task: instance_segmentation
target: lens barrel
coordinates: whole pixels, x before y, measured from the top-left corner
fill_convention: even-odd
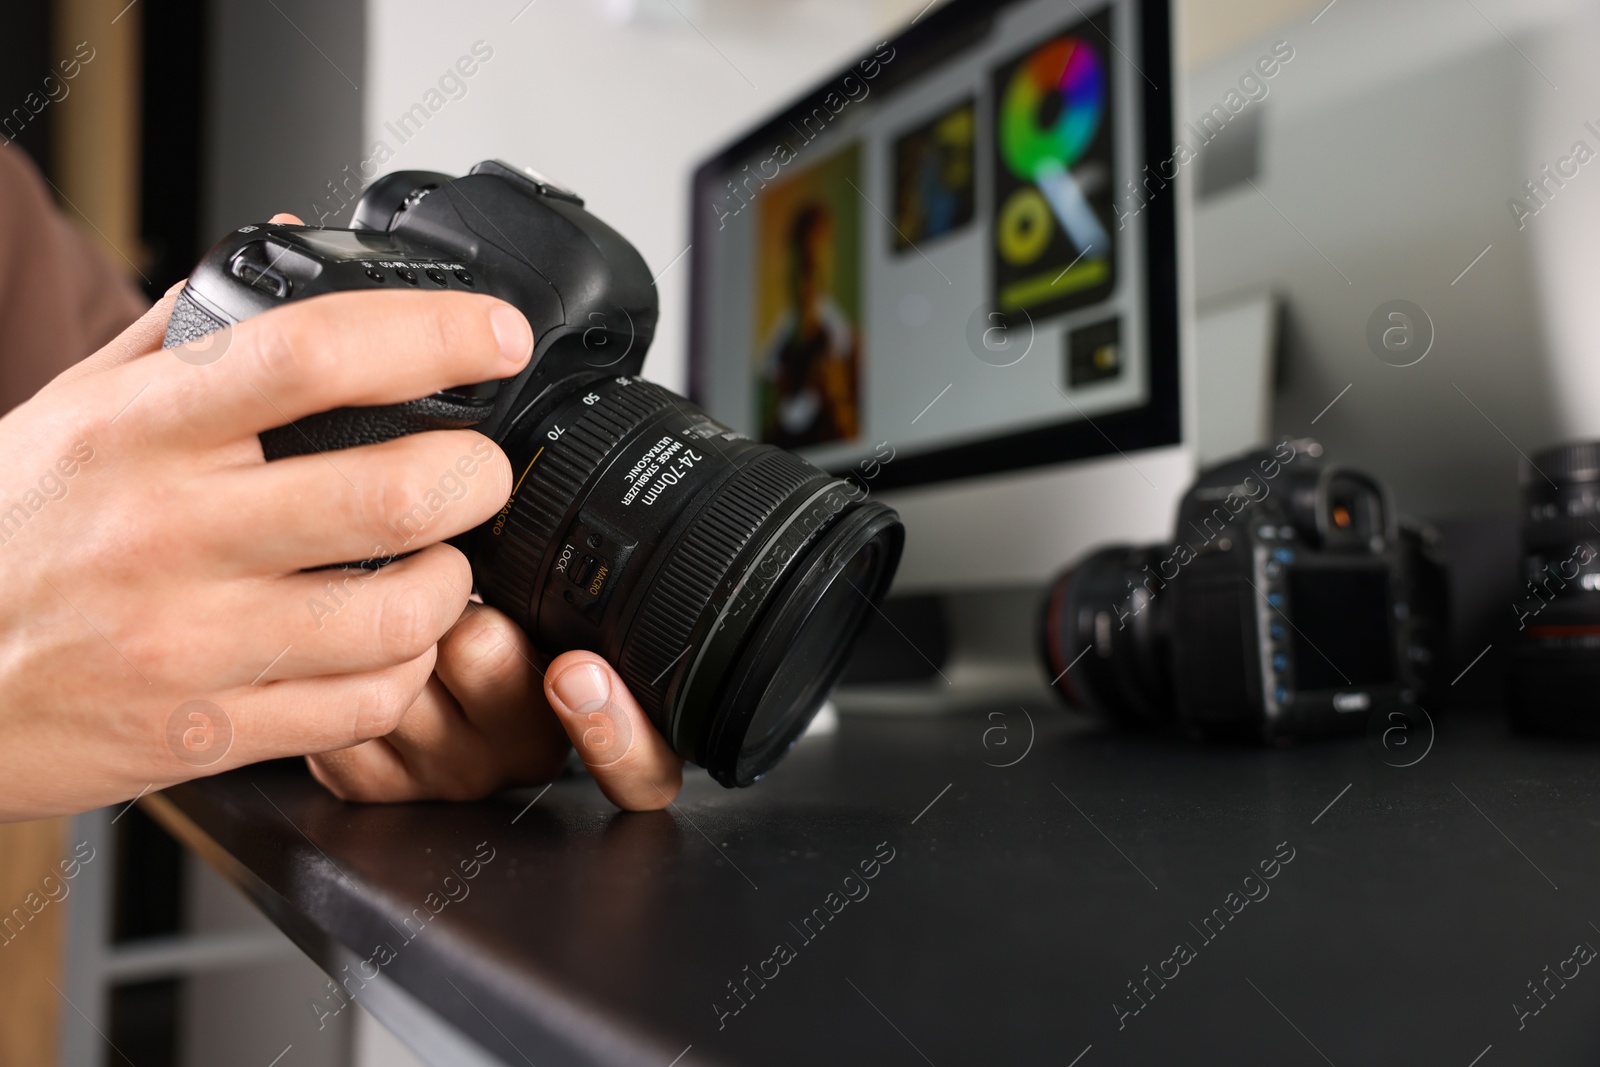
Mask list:
[[[1121,725],[1149,724],[1171,718],[1172,695],[1168,662],[1166,599],[1155,597],[1151,576],[1171,549],[1158,545],[1135,547],[1120,545],[1097,550],[1055,581],[1044,605],[1042,632],[1045,662],[1055,685],[1071,703],[1079,704]]]
[[[1522,531],[1525,549],[1531,553],[1564,554],[1578,544],[1597,539],[1594,525],[1600,525],[1600,442],[1581,442],[1547,449],[1522,462],[1519,477],[1523,504]]]
[[[1524,461],[1521,468],[1523,567],[1524,585],[1514,609],[1518,617],[1519,636],[1511,671],[1511,705],[1513,722],[1526,730],[1600,736],[1600,608],[1600,470],[1600,442],[1582,442],[1547,449]]]
[[[469,550],[481,595],[521,624],[544,652],[591,648],[616,665],[630,691],[676,752],[730,786],[748,786],[776,763],[813,717],[847,663],[849,651],[891,583],[905,535],[895,512],[791,453],[743,438],[668,390],[634,376],[579,377],[560,381],[516,419],[500,440],[513,465],[514,491],[501,513],[478,531]]]

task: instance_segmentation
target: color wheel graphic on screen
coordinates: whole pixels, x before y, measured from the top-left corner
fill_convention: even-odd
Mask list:
[[[1058,37],[1027,58],[1011,79],[1000,108],[1000,152],[1012,174],[1034,183],[1055,218],[1085,258],[1104,257],[1110,250],[1110,239],[1071,171],[1093,140],[1106,111],[1106,75],[1092,47],[1074,37]],[[1002,228],[1002,240],[1010,236],[1020,252],[1043,240],[1030,232],[1031,226],[1008,235]],[[1029,201],[1028,190],[1019,190],[1012,203]],[[1033,215],[1038,208],[1015,208]]]
[[[1003,311],[1046,305],[1109,282],[1113,241],[1091,199],[1110,190],[1110,165],[1107,75],[1100,53],[1085,37],[1068,34],[1052,38],[998,73],[995,124],[1000,180],[996,182],[995,249],[998,258],[997,303]]]

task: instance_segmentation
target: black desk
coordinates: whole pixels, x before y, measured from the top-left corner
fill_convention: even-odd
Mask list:
[[[1388,754],[1359,739],[1273,751],[1099,736],[1055,708],[1034,707],[1037,740],[1018,764],[1029,736],[1024,713],[932,721],[846,719],[838,736],[807,741],[767,782],[728,793],[697,772],[670,813],[617,815],[585,779],[476,805],[361,806],[334,801],[292,763],[253,768],[173,789],[144,802],[165,825],[236,881],[312,957],[343,976],[386,943],[357,998],[436,1058],[465,1063],[470,1050],[438,1051],[463,1035],[504,1064],[672,1064],[749,1064],[1340,1064],[1593,1064],[1600,1045],[1600,966],[1568,962],[1580,942],[1600,948],[1600,749],[1513,737],[1492,717],[1445,721],[1427,758],[1404,770],[1384,765],[1421,754],[1426,738]],[[448,874],[482,842],[494,856],[441,907]],[[894,857],[844,905],[847,876],[883,842]],[[1244,880],[1286,842],[1294,858],[1269,882]]]

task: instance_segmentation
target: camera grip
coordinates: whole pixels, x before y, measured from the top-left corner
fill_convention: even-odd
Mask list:
[[[273,460],[289,456],[333,451],[381,442],[405,435],[435,430],[471,428],[481,423],[487,415],[487,408],[481,404],[459,402],[436,395],[395,405],[363,408],[344,408],[307,416],[289,425],[262,432],[260,438],[266,460]]]
[[[333,451],[377,443],[406,435],[434,430],[471,428],[481,423],[489,413],[491,405],[441,394],[393,405],[361,408],[344,408],[307,416],[289,425],[265,431],[259,435],[267,461],[291,456]],[[229,325],[202,308],[185,290],[178,295],[162,345],[166,350],[199,341]]]
[[[212,315],[194,301],[186,288],[179,293],[170,316],[163,342],[163,349],[168,349],[195,342],[225,327],[226,323]]]

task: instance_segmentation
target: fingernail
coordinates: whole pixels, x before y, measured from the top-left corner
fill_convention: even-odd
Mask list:
[[[505,304],[499,304],[490,311],[491,326],[503,356],[507,361],[520,366],[531,356],[533,341],[532,329],[523,315],[517,309]]]
[[[559,674],[550,682],[555,694],[568,713],[575,715],[583,715],[606,705],[610,696],[609,682],[604,672],[594,663],[580,663]]]

